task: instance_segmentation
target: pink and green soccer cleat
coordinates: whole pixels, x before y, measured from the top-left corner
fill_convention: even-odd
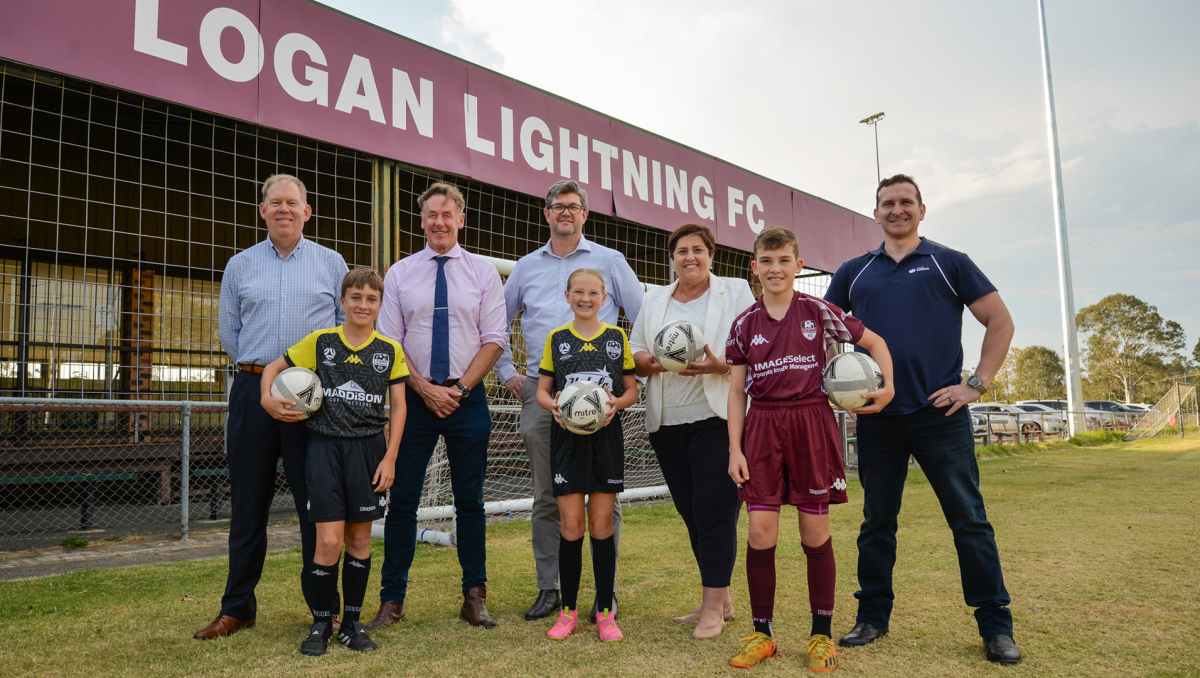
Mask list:
[[[560,610],[558,618],[548,633],[547,637],[554,640],[562,641],[568,638],[578,627],[578,611],[564,608]]]
[[[616,623],[614,615],[607,609],[603,609],[597,616],[597,626],[600,638],[602,642],[614,642],[623,640],[623,635]]]

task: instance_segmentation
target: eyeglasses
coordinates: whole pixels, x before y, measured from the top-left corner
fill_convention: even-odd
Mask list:
[[[580,215],[584,210],[583,206],[579,204],[565,205],[555,203],[551,205],[546,209],[553,214],[560,215],[567,211],[572,215]]]

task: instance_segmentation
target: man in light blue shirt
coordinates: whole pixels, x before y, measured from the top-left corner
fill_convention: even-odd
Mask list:
[[[506,281],[504,292],[509,323],[519,312],[527,357],[526,376],[519,373],[513,363],[510,349],[506,349],[494,368],[497,376],[522,404],[521,431],[534,480],[534,501],[531,519],[539,595],[525,615],[526,620],[545,618],[561,606],[558,590],[558,552],[560,521],[557,503],[553,495],[550,458],[550,434],[553,415],[536,403],[537,375],[543,347],[550,330],[574,320],[564,294],[570,273],[580,268],[592,268],[603,274],[608,297],[599,314],[600,321],[616,325],[621,307],[632,324],[641,310],[644,288],[621,252],[592,242],[583,237],[582,229],[588,215],[586,191],[573,181],[565,179],[549,188],[544,214],[551,228],[551,239],[546,245],[521,258]],[[614,537],[619,549],[621,517],[619,501],[614,511]],[[617,614],[616,599],[607,607]],[[594,605],[591,615],[594,622],[597,609]]]
[[[266,526],[275,492],[277,461],[281,456],[299,518],[304,566],[311,564],[316,544],[315,526],[308,521],[306,475],[307,430],[299,412],[279,411],[277,420],[261,405],[260,386],[263,367],[282,356],[285,350],[315,330],[343,324],[346,315],[339,305],[341,282],[348,268],[341,254],[303,238],[303,226],[312,216],[304,184],[294,176],[279,174],[265,179],[260,214],[267,226],[268,238],[230,258],[222,279],[219,312],[219,334],[224,349],[238,369],[231,391],[227,436],[231,513],[229,543],[229,573],[218,619],[192,636],[199,640],[218,638],[255,624],[257,610],[254,591],[262,573],[267,544]]]

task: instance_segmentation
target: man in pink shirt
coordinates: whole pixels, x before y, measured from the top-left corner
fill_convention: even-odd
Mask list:
[[[483,490],[491,423],[483,380],[507,345],[508,326],[502,284],[497,270],[489,262],[460,248],[457,235],[465,225],[465,199],[456,187],[438,182],[418,198],[422,228],[427,234],[426,248],[394,264],[386,273],[383,306],[377,321],[378,332],[403,344],[411,376],[406,392],[408,417],[396,463],[396,474],[385,524],[385,545],[380,610],[368,628],[381,630],[403,618],[409,571],[415,552],[417,514],[426,468],[440,435],[446,443],[457,522],[457,549],[461,567],[464,602],[459,616],[474,626],[495,627],[486,609],[486,565]]]

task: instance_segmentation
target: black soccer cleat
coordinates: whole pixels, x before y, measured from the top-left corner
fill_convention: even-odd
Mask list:
[[[349,649],[358,652],[365,652],[378,649],[376,643],[368,637],[365,626],[358,621],[344,621],[338,634],[338,641]]]
[[[311,627],[308,635],[300,646],[300,652],[305,655],[312,656],[321,656],[327,653],[328,642],[332,635],[331,626],[329,622],[315,622]]]

